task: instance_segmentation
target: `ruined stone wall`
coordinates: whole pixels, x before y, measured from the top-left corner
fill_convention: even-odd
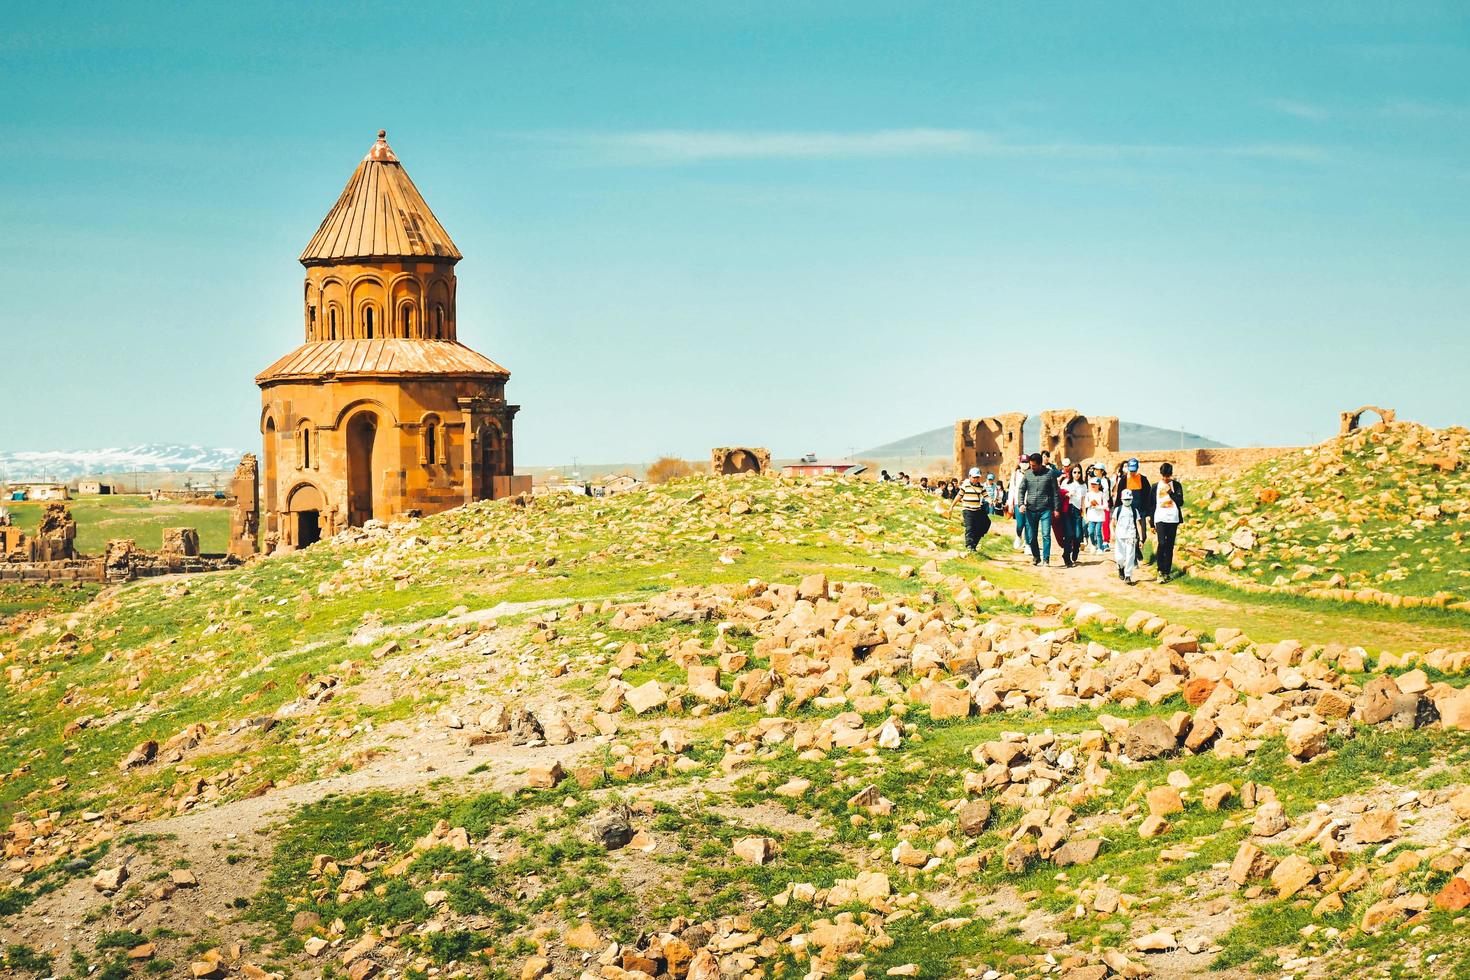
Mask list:
[[[67,506],[62,503],[48,503],[43,511],[38,529],[34,539],[33,556],[36,561],[59,561],[75,557],[74,543],[76,534],[76,524]]]
[[[67,581],[100,582],[106,581],[102,559],[75,559],[66,561],[44,562],[12,562],[0,563],[0,581],[37,583]]]
[[[106,557],[33,562],[0,562],[0,581],[30,583],[63,582],[84,582],[115,583],[172,574],[191,574],[217,571],[238,565],[233,559],[195,557],[134,551],[128,552],[114,551]]]
[[[1023,427],[1027,417],[1024,413],[1008,413],[1003,415],[974,419],[960,420],[955,423],[954,455],[958,473],[962,478],[972,467],[987,470],[999,470],[1002,465],[1019,457],[1023,449]]]
[[[1103,454],[1117,451],[1119,439],[1119,419],[1115,416],[1084,416],[1075,409],[1047,410],[1042,413],[1039,451],[1049,451],[1058,466],[1065,458],[1076,462],[1088,462]]]
[[[200,543],[197,529],[188,527],[163,528],[160,553],[185,557],[198,557],[200,553]]]
[[[260,515],[259,470],[257,456],[247,453],[242,456],[231,481],[231,495],[233,500],[227,553],[234,558],[245,560],[257,554]]]
[[[1137,457],[1141,468],[1151,479],[1157,474],[1159,464],[1167,461],[1173,465],[1175,475],[1182,480],[1198,478],[1212,478],[1230,474],[1282,455],[1301,452],[1303,447],[1248,447],[1244,448],[1223,448],[1110,452],[1094,459],[1112,472],[1118,463]]]
[[[763,447],[720,447],[711,450],[711,472],[716,475],[733,475],[745,473],[764,474],[770,472],[771,458],[769,450]]]

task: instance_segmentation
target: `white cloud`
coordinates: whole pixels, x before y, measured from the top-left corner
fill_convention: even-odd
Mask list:
[[[780,132],[708,131],[694,130],[653,130],[586,137],[585,141],[606,149],[675,162],[694,162],[710,160],[819,158],[824,159],[924,156],[972,152],[988,140],[983,134],[972,130],[916,128],[859,132],[792,131]]]
[[[1333,114],[1331,110],[1319,104],[1291,99],[1276,99],[1266,103],[1272,108],[1278,112],[1298,118],[1313,120],[1323,120],[1328,118]]]
[[[672,165],[718,161],[822,159],[826,160],[948,156],[1057,158],[1062,159],[1132,159],[1182,157],[1256,158],[1298,163],[1323,163],[1331,156],[1323,148],[1306,144],[1173,145],[1169,144],[1050,142],[1008,140],[990,132],[968,129],[913,128],[850,132],[829,131],[650,130],[610,133],[532,134],[530,138],[573,146],[596,153],[602,162],[629,165]]]
[[[1455,104],[1428,102],[1412,99],[1392,99],[1373,104],[1360,104],[1331,108],[1317,103],[1288,99],[1273,99],[1265,104],[1278,113],[1301,119],[1317,121],[1332,119],[1360,119],[1366,117],[1428,121],[1448,119],[1462,119],[1470,117],[1470,107]]]
[[[1387,101],[1379,107],[1380,114],[1390,118],[1424,120],[1462,119],[1470,118],[1470,107],[1443,103],[1430,103],[1407,99]]]

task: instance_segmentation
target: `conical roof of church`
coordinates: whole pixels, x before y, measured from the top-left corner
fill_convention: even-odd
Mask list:
[[[488,358],[455,341],[426,340],[398,338],[381,338],[309,342],[281,358],[256,377],[257,385],[305,379],[318,381],[326,379],[428,377],[509,377],[509,371]]]
[[[385,131],[380,130],[376,142],[352,175],[342,193],[299,258],[306,265],[359,260],[428,258],[456,261],[463,257],[430,209],[386,141]]]

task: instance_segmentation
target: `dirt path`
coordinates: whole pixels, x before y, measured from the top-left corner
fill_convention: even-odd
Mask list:
[[[565,768],[601,746],[602,738],[583,737],[567,745],[513,745],[508,740],[471,747],[461,732],[447,728],[435,714],[390,723],[378,730],[381,750],[353,772],[279,787],[266,794],[129,825],[118,836],[119,840],[99,864],[34,902],[23,914],[0,920],[0,945],[19,943],[56,955],[75,949],[92,956],[98,935],[124,929],[150,936],[160,928],[178,936],[157,941],[159,959],[188,956],[187,943],[222,933],[234,938],[250,935],[253,927],[241,923],[241,908],[263,885],[274,845],[273,826],[297,806],[313,803],[334,794],[354,794],[378,790],[409,792],[425,790],[433,781],[448,780],[454,793],[515,790],[527,768],[560,762]],[[444,621],[457,623],[479,623],[572,600],[499,605]],[[92,884],[97,869],[126,866],[129,880],[116,896],[104,896]],[[190,870],[198,882],[159,899],[152,894],[172,870]],[[516,700],[529,705],[557,701],[570,711],[573,694],[551,690],[523,693]],[[372,643],[413,630],[403,626],[353,638],[354,646]],[[443,650],[432,647],[405,655],[408,660],[431,660]],[[494,640],[502,640],[512,629],[494,632]]]
[[[1416,621],[1413,617],[1373,607],[1308,600],[1292,602],[1256,601],[1243,592],[1237,600],[1190,592],[1185,584],[1160,585],[1153,565],[1140,566],[1134,587],[1119,579],[1111,554],[1081,554],[1077,567],[1065,568],[1054,549],[1051,565],[1033,566],[1029,554],[1011,550],[1011,536],[993,531],[985,546],[985,559],[976,561],[976,571],[1003,588],[1025,588],[1065,600],[1080,597],[1091,599],[1123,617],[1142,608],[1195,629],[1207,631],[1226,626],[1239,628],[1259,643],[1293,638],[1306,643],[1338,642],[1363,647],[1371,653],[1416,651],[1424,652],[1438,647],[1453,650],[1470,649],[1470,630],[1451,622],[1441,623],[1427,617]]]

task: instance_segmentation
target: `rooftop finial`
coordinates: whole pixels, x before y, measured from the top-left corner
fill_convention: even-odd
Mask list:
[[[386,129],[379,129],[377,138],[366,157],[366,161],[385,162],[398,162],[396,156],[386,141]]]

